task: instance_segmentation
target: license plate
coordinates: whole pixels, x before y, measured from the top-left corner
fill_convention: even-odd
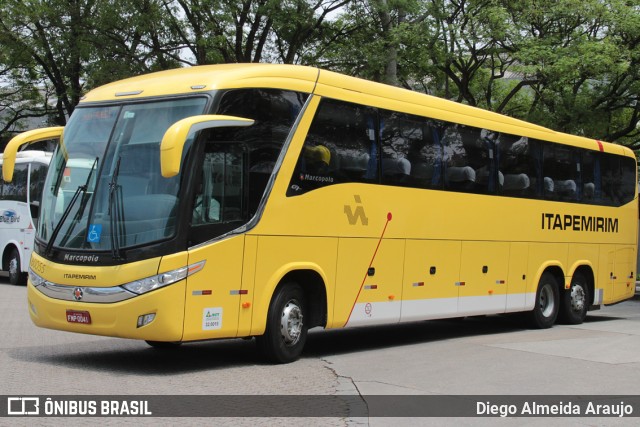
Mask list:
[[[70,323],[91,324],[91,317],[89,311],[84,311],[68,310],[66,311],[67,321]]]

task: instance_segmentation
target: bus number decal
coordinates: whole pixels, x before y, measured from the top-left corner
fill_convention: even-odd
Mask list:
[[[31,269],[35,272],[39,274],[44,274],[45,270],[45,265],[44,263],[33,258],[32,257],[30,264]]]

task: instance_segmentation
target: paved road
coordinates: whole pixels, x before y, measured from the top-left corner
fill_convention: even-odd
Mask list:
[[[640,298],[591,313],[583,325],[573,326],[560,325],[544,331],[522,329],[512,317],[498,316],[456,320],[422,322],[400,326],[312,332],[303,358],[294,364],[273,366],[262,363],[256,354],[253,341],[229,340],[184,345],[178,351],[162,352],[149,348],[144,342],[67,333],[36,328],[29,320],[26,305],[26,288],[10,286],[5,278],[0,277],[0,395],[156,395],[160,394],[181,395],[344,395],[413,395],[549,395],[640,395]],[[631,419],[599,418],[551,419],[547,418],[495,419],[376,418],[238,419],[216,419],[216,424],[235,425],[398,425],[492,425],[498,422],[517,425],[631,425]],[[212,420],[191,418],[175,419],[102,419],[100,424],[173,425],[177,422],[187,425],[212,424]],[[86,425],[87,420],[39,418],[29,422],[36,425]],[[0,425],[25,425],[24,420],[0,419]]]

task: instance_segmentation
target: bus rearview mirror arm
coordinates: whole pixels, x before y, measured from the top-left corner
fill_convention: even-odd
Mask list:
[[[42,128],[24,132],[11,139],[4,150],[3,159],[3,164],[2,173],[4,181],[11,182],[13,178],[15,164],[17,152],[20,147],[24,145],[30,145],[37,142],[52,139],[61,139],[64,127],[59,126],[57,127],[52,127]]]
[[[175,176],[179,173],[183,150],[185,143],[196,133],[202,130],[220,127],[250,126],[254,124],[254,120],[231,116],[215,115],[199,115],[183,119],[173,124],[165,133],[162,139],[160,147],[160,151],[161,173],[163,177],[168,178]]]

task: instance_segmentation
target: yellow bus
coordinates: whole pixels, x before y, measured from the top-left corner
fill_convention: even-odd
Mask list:
[[[437,98],[310,67],[260,64],[236,64],[184,68],[134,77],[94,89],[83,98],[64,128],[34,130],[16,137],[5,149],[3,175],[10,182],[17,147],[57,136],[61,138],[45,182],[28,285],[28,309],[34,324],[45,328],[143,340],[158,348],[184,342],[235,337],[256,337],[259,349],[273,362],[291,362],[301,355],[309,327],[340,328],[523,311],[535,328],[549,328],[557,321],[580,324],[589,310],[633,297],[638,229],[636,159],[631,150],[621,146],[560,133],[508,117]]]

